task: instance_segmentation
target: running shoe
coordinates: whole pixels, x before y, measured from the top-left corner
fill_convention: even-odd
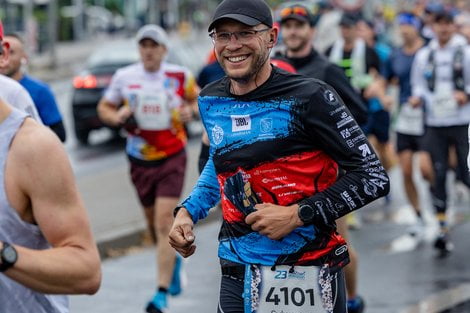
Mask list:
[[[425,230],[425,224],[423,220],[422,219],[418,219],[418,220],[415,224],[411,225],[408,229],[408,234],[413,237],[417,239],[421,239],[424,238]]]
[[[168,289],[168,291],[171,296],[176,296],[182,293],[183,280],[184,273],[183,266],[183,261],[182,257],[178,254],[177,253],[175,263],[172,276],[172,280]]]
[[[451,253],[454,249],[454,245],[450,242],[448,234],[444,232],[440,232],[436,239],[434,243],[434,247],[438,250],[439,254],[440,257],[444,257]]]
[[[350,298],[347,302],[348,313],[361,313],[363,312],[365,307],[365,303],[364,299],[360,296],[356,296],[355,298],[351,299]]]
[[[153,299],[148,304],[146,308],[146,312],[149,313],[164,313],[166,308],[167,308],[167,296],[165,292],[160,291],[155,294],[155,295]]]

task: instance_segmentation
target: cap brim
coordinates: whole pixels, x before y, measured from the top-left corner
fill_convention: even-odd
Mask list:
[[[286,20],[293,19],[302,22],[310,23],[311,25],[311,21],[305,16],[301,16],[297,14],[293,14],[286,16],[281,19],[281,23],[285,22]]]
[[[213,20],[209,26],[208,29],[209,32],[214,28],[216,23],[223,19],[232,19],[247,25],[250,26],[254,26],[259,24],[262,23],[258,20],[245,15],[237,14],[227,14],[219,17]]]
[[[167,46],[167,43],[160,39],[157,39],[153,37],[149,36],[143,36],[139,38],[137,38],[137,43],[139,44],[144,40],[148,39],[153,41],[155,43],[159,45],[166,46]]]

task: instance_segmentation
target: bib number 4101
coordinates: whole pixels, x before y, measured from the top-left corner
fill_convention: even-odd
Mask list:
[[[298,287],[291,288],[287,287],[275,288],[277,287],[271,287],[267,293],[265,301],[268,303],[272,303],[277,306],[278,305],[283,305],[288,306],[292,304],[296,306],[304,306],[302,305],[315,306],[314,295],[314,289],[308,289],[304,290]]]

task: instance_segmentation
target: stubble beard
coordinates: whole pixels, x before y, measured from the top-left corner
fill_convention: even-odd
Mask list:
[[[239,76],[229,74],[225,65],[222,65],[223,68],[228,78],[241,84],[247,84],[250,80],[255,79],[256,76],[264,64],[266,60],[269,55],[263,54],[264,55],[257,54],[254,60],[253,64],[246,73]]]
[[[297,45],[293,46],[287,46],[288,50],[295,53],[300,51],[304,48],[307,43],[307,41],[302,38],[298,38],[301,40]]]

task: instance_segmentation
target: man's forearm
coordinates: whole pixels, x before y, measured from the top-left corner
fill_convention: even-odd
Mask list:
[[[34,250],[18,246],[15,247],[18,253],[18,260],[15,265],[3,273],[12,279],[23,285],[36,291],[48,294],[94,294],[99,288],[101,277],[99,258],[96,251],[92,248],[74,247],[62,247],[43,250]]]

